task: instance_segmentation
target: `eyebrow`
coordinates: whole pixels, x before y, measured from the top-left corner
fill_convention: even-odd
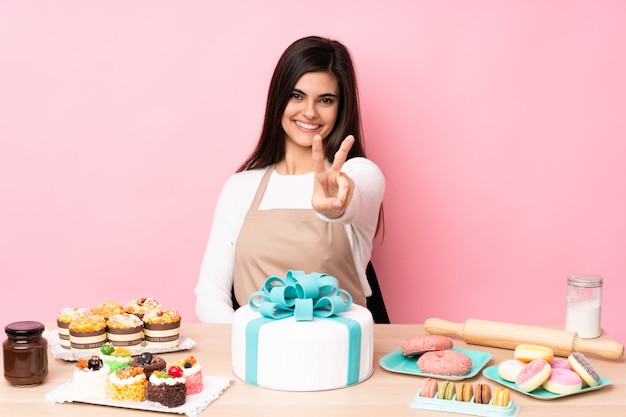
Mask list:
[[[338,98],[338,96],[337,94],[329,93],[324,93],[319,96],[319,98],[325,98],[329,97]],[[295,88],[294,87],[293,92],[296,92],[301,95],[306,96],[307,94],[303,91],[299,89]]]

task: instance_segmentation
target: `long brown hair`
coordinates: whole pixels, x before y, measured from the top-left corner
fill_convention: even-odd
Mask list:
[[[366,157],[362,139],[362,132],[356,76],[350,53],[344,45],[337,41],[316,36],[310,36],[295,41],[284,51],[277,64],[270,83],[263,125],[259,140],[253,152],[236,172],[264,167],[279,162],[285,155],[285,133],[281,124],[281,119],[295,85],[303,74],[311,72],[328,72],[336,77],[340,91],[339,107],[335,126],[323,143],[326,158],[332,161],[344,138],[349,135],[354,135],[355,141],[348,155],[348,159],[359,156]]]

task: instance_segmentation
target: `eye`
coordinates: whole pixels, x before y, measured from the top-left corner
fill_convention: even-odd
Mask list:
[[[328,97],[323,97],[325,98],[321,98],[320,101],[323,104],[327,105],[331,105],[336,101],[332,98]]]
[[[291,93],[291,99],[294,100],[300,100],[302,99],[302,95],[299,93],[294,91],[294,92]]]

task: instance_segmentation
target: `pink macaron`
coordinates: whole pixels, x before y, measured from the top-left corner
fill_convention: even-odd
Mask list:
[[[515,381],[516,384],[519,389],[526,392],[530,392],[540,387],[543,383],[547,381],[551,374],[552,370],[550,363],[543,359],[535,359],[528,363],[520,372]]]
[[[578,391],[582,389],[582,380],[578,374],[570,369],[558,368],[553,368],[549,378],[542,385],[545,390],[555,394],[569,394]]]
[[[438,381],[432,378],[426,378],[422,387],[420,391],[420,396],[422,397],[433,398],[437,392],[438,390]]]

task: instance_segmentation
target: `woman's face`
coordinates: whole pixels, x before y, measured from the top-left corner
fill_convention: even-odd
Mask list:
[[[326,72],[312,72],[303,74],[295,85],[282,117],[282,127],[286,135],[286,140],[289,140],[302,147],[311,147],[314,135],[319,133],[324,140],[330,134],[336,122],[339,105],[339,86],[335,76]]]

